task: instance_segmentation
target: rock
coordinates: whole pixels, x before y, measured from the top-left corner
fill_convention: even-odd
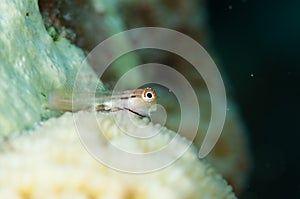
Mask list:
[[[84,58],[83,51],[70,43],[65,37],[58,37],[56,41],[50,36],[46,30],[41,16],[38,7],[37,1],[19,1],[3,0],[0,6],[0,45],[2,48],[0,51],[0,93],[0,116],[1,136],[7,136],[9,133],[16,132],[33,127],[35,123],[46,119],[56,114],[47,109],[48,97],[47,97],[52,90],[64,87],[72,88],[72,81],[68,81],[76,78],[74,77]],[[96,78],[95,74],[87,67],[87,73]],[[82,83],[83,87],[88,83],[89,79],[83,79]]]

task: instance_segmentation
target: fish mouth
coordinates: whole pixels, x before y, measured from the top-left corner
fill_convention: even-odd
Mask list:
[[[147,115],[143,115],[139,113],[128,108],[124,108],[124,110],[130,111],[130,112],[135,114],[141,117],[149,117]]]

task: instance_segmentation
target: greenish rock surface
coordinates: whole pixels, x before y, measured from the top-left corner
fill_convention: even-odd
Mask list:
[[[17,132],[24,129],[31,128],[34,124],[55,114],[47,109],[48,99],[48,95],[52,90],[67,87],[72,88],[72,83],[84,57],[82,50],[73,45],[61,35],[55,40],[50,36],[45,27],[39,11],[37,0],[28,0],[24,1],[18,0],[2,0],[0,7],[0,61],[0,125],[1,129],[0,134],[1,138],[13,132]],[[96,78],[95,74],[87,67],[87,73],[91,73],[89,77]],[[89,78],[82,81],[82,86],[88,85]]]

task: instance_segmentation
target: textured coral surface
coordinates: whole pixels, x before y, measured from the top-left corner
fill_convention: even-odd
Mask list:
[[[51,119],[28,135],[21,136],[2,146],[0,158],[0,198],[104,198],[170,198],[174,199],[195,198],[235,198],[231,188],[213,168],[204,160],[200,161],[197,157],[197,151],[192,147],[185,153],[183,157],[167,168],[152,173],[139,175],[120,173],[102,165],[87,152],[82,145],[77,134],[72,114],[68,113],[57,119]],[[115,121],[107,114],[98,114],[99,128],[109,137],[111,142],[126,146],[132,150],[146,151],[150,149],[155,150],[168,143],[171,139],[175,139],[179,145],[189,143],[185,139],[178,137],[174,138],[174,132],[164,128],[153,141],[147,142],[135,138],[130,142],[125,134],[115,126]],[[149,133],[156,130],[160,127],[151,123],[146,123]],[[99,142],[104,153],[109,150],[103,142],[104,137],[99,136]],[[175,154],[175,150],[159,156],[162,160]],[[121,162],[133,167],[138,163],[128,159]],[[81,112],[76,114],[86,118],[90,117],[91,113]],[[91,133],[90,123],[86,122],[86,133]],[[126,127],[136,132],[136,127],[131,125]],[[136,117],[137,122],[141,123],[145,122]],[[129,117],[124,117],[125,122]],[[122,117],[122,113],[116,113]]]

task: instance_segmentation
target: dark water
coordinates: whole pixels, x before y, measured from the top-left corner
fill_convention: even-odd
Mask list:
[[[254,168],[250,182],[246,192],[241,198],[300,198],[300,130],[299,126],[300,120],[300,4],[298,0],[278,1],[264,0],[260,1],[242,0],[208,0],[209,13],[209,21],[213,35],[212,40],[219,56],[223,62],[224,71],[229,76],[234,89],[235,97],[239,104],[244,118],[251,134],[252,149],[254,154]]]

